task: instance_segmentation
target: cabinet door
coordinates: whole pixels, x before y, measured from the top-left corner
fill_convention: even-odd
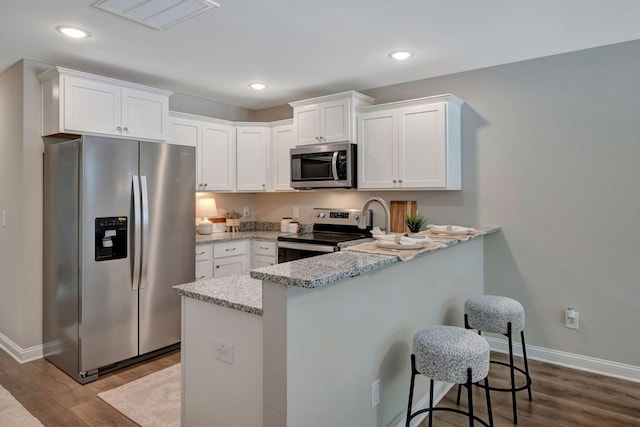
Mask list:
[[[220,191],[233,191],[235,188],[235,177],[236,173],[235,166],[235,131],[234,127],[222,124],[208,123],[203,123],[201,145],[198,150],[200,156],[199,161],[201,168],[201,180],[202,186],[199,190]]]
[[[168,96],[133,89],[125,88],[122,91],[122,132],[123,136],[129,136],[143,139],[162,140],[166,139],[169,118],[168,111]]]
[[[200,141],[202,129],[200,122],[188,119],[173,117],[170,120],[168,136],[168,142],[173,144],[200,147]],[[196,190],[202,190],[201,167],[200,163],[201,155],[196,149],[196,161],[194,167],[196,167]]]
[[[362,114],[358,116],[358,149],[357,153],[358,161],[358,189],[373,189],[396,188],[398,178],[398,117],[396,109]]]
[[[350,99],[344,99],[335,101],[320,103],[320,130],[321,142],[326,143],[350,141],[351,137],[350,106]]]
[[[293,190],[290,185],[291,183],[291,166],[290,149],[296,146],[293,129],[293,125],[283,125],[272,128],[272,178],[273,190],[282,191]]]
[[[64,130],[68,132],[79,133],[87,132],[121,136],[121,88],[111,84],[73,77],[64,77]]]
[[[264,267],[274,265],[277,263],[276,258],[277,257],[269,256],[256,255],[252,257],[251,269],[262,267]]]
[[[213,278],[228,276],[233,274],[237,274],[249,271],[249,264],[247,260],[248,257],[245,254],[240,256],[235,256],[219,259],[214,259],[213,264]]]
[[[435,103],[426,105],[402,108],[398,110],[399,128],[399,188],[441,188],[446,186],[446,152],[445,117],[446,107],[445,103]]]
[[[257,127],[237,127],[236,154],[236,191],[266,191],[267,179],[266,167],[267,163],[267,128]]]
[[[294,130],[297,145],[304,145],[320,143],[319,136],[320,138],[320,110],[319,103],[302,107],[294,108]]]
[[[212,271],[212,263],[210,259],[205,261],[196,261],[195,266],[195,281],[203,280],[207,280],[213,278]]]

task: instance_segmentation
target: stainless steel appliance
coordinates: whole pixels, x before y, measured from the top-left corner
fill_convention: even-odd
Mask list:
[[[356,153],[357,145],[349,143],[335,143],[331,144],[318,144],[294,147],[290,150],[291,158],[291,187],[299,189],[330,188],[353,188],[357,187],[356,176]]]
[[[44,257],[43,332],[45,357],[79,382],[86,383],[97,379],[99,374],[177,347],[180,340],[180,298],[173,294],[172,285],[193,281],[195,274],[194,246],[195,190],[195,149],[191,147],[100,137],[86,136],[80,139],[46,146],[44,158]]]
[[[278,263],[282,263],[338,251],[343,243],[359,239],[371,238],[370,227],[363,229],[358,228],[358,221],[362,215],[362,211],[355,209],[330,209],[314,208],[313,213],[313,227],[311,233],[282,235],[278,237]],[[371,224],[371,218],[369,218],[368,224]],[[370,210],[367,215],[372,215]]]

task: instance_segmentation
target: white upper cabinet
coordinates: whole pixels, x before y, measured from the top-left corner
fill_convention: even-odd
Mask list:
[[[140,139],[163,141],[167,139],[169,114],[168,109],[168,100],[171,92],[156,89],[59,67],[55,67],[37,76],[42,82],[43,106],[43,136],[62,134],[95,134]]]
[[[375,189],[422,190],[426,189],[461,190],[461,108],[463,101],[452,95],[443,95],[362,108],[358,110],[358,188],[366,190]]]
[[[354,91],[350,91],[332,95],[298,101],[290,103],[294,111],[293,126],[296,145],[302,145],[339,142],[355,142],[355,114],[353,109],[372,104],[374,99]]]
[[[193,146],[197,147],[196,156],[196,191],[233,191],[235,187],[235,129],[231,122],[206,120],[202,117],[183,113],[171,112],[168,142],[175,144]]]
[[[272,127],[271,150],[271,158],[272,184],[271,189],[275,191],[294,191],[290,185],[291,181],[291,168],[290,149],[296,146],[296,142],[294,137],[293,126],[290,120],[279,122]]]
[[[249,126],[249,127],[239,126],[235,129],[237,133],[236,138],[236,190],[241,191],[260,192],[267,191],[267,151],[270,128],[266,127]]]
[[[199,167],[201,179],[199,190],[204,191],[234,191],[236,182],[236,141],[235,128],[230,125],[215,123],[203,122],[202,127],[202,139],[199,149]]]

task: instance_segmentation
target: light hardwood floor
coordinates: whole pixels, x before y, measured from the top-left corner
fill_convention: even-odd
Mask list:
[[[0,349],[0,384],[6,389],[30,412],[46,426],[132,426],[136,425],[97,397],[98,393],[113,388],[180,362],[180,355],[178,351],[107,375],[92,383],[82,386],[44,359],[20,365]],[[530,367],[533,380],[533,402],[527,401],[526,392],[518,393],[518,404],[519,426],[532,427],[577,426],[591,427],[640,426],[640,384],[597,375],[530,360]],[[511,419],[511,403],[509,394],[495,392],[491,394],[495,427],[513,426]],[[460,416],[440,412],[434,414],[434,426],[466,426],[466,420]],[[508,370],[492,365],[491,376],[492,385],[505,386],[508,378]],[[479,416],[486,419],[486,410],[483,391],[476,388],[474,392],[475,410]],[[456,390],[455,386],[439,405],[455,406]],[[494,360],[506,360],[502,354],[492,354]],[[461,407],[466,408],[466,398],[463,396]],[[426,419],[420,427],[427,427]]]

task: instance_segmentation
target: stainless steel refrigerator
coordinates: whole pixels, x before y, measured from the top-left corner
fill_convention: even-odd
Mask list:
[[[44,159],[44,247],[43,332],[45,358],[82,383],[93,382],[101,373],[177,348],[180,340],[180,298],[173,293],[172,285],[194,281],[195,271],[195,147],[101,137],[85,136],[77,140],[46,145]]]

